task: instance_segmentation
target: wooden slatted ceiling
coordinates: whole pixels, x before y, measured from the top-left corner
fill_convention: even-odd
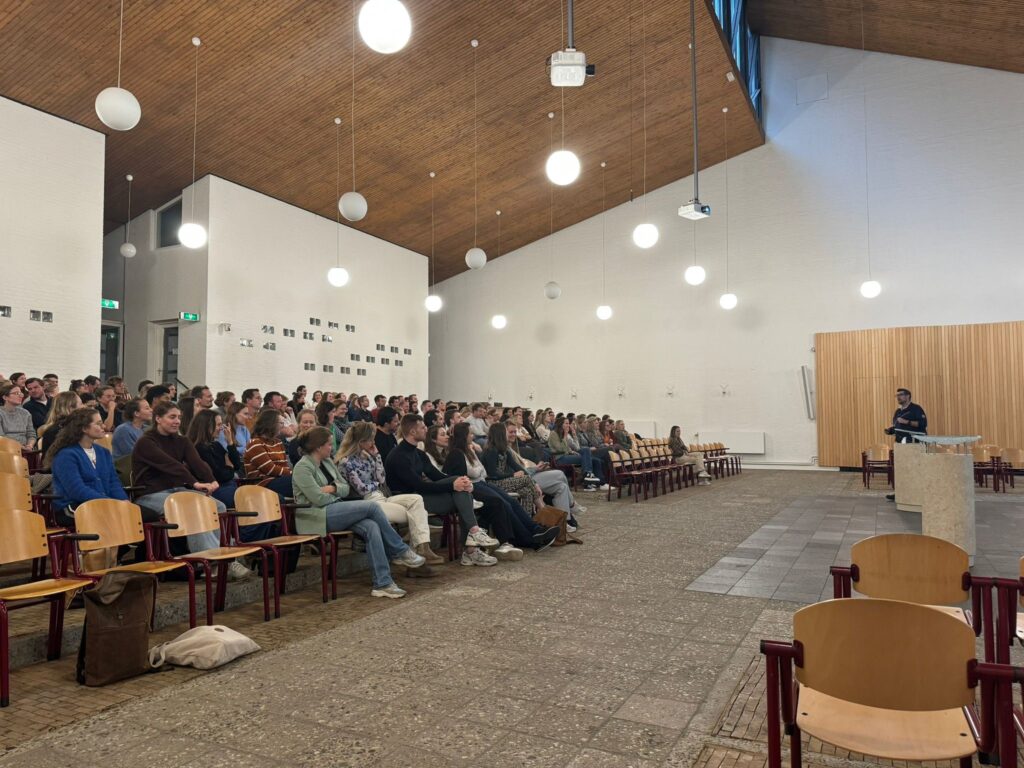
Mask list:
[[[351,5],[345,0],[126,0],[122,84],[140,99],[143,121],[129,133],[110,132],[95,118],[95,94],[115,82],[118,0],[9,1],[0,7],[0,94],[107,133],[106,231],[126,220],[126,172],[134,173],[133,208],[136,213],[168,201],[190,182],[193,91],[193,34],[201,36],[198,175],[214,174],[333,219],[335,215],[335,116],[343,117],[342,191],[351,186],[349,140]],[[479,244],[493,257],[498,249],[494,210],[501,208],[503,253],[547,235],[549,186],[543,168],[549,149],[548,111],[560,112],[559,91],[548,84],[544,61],[561,46],[559,0],[478,1],[406,0],[415,27],[408,49],[394,56],[377,55],[356,39],[356,186],[369,200],[369,215],[355,227],[423,254],[430,252],[429,170],[437,171],[437,280],[464,270],[464,252],[473,245],[472,114],[472,38],[479,38]],[[601,211],[600,161],[608,161],[608,205],[620,204],[642,190],[641,0],[578,0],[576,42],[599,71],[582,89],[566,89],[566,146],[579,154],[584,172],[576,185],[555,191],[555,229],[561,229]],[[677,0],[647,0],[648,191],[692,173],[688,3]],[[734,66],[705,0],[698,0],[698,51],[702,168],[724,160],[721,107],[730,106],[730,149],[734,155],[764,143],[740,78],[729,84],[725,76]]]
[[[985,442],[1005,447],[1024,447],[1024,322],[990,324],[896,328],[816,334],[817,419],[819,464],[823,466],[860,466],[860,452],[873,444],[893,442],[881,432],[891,421],[898,386],[912,390],[914,399],[927,411],[929,434],[982,435]]]
[[[1024,73],[1024,8],[1020,0],[862,0],[785,0],[748,0],[748,22],[759,34],[857,49],[861,48],[861,8],[863,3],[865,48],[869,50]]]

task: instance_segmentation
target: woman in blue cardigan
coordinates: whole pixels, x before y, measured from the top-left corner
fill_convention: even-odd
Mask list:
[[[80,408],[71,413],[46,455],[45,464],[52,466],[53,480],[54,506],[58,522],[63,525],[74,526],[74,508],[88,500],[106,498],[127,500],[127,496],[115,470],[112,457],[108,450],[95,442],[103,437],[105,432],[100,415],[94,408]]]

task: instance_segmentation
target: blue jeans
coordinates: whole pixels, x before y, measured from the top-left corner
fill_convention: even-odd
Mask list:
[[[581,465],[585,474],[594,474],[602,483],[604,482],[603,473],[599,461],[596,465],[593,460],[592,453],[593,449],[589,447],[581,447],[579,453],[565,454],[558,457],[554,462],[555,466],[576,465]]]
[[[135,503],[142,509],[144,522],[157,522],[163,520],[163,512],[164,502],[171,494],[179,492],[200,493],[182,487],[178,487],[135,498]],[[186,538],[188,551],[192,553],[208,549],[220,547],[220,530],[217,530],[188,535]],[[213,498],[219,515],[226,511],[226,507],[222,501]]]
[[[365,541],[368,559],[371,565],[373,588],[384,588],[393,582],[390,569],[390,560],[400,556],[409,549],[389,523],[379,504],[374,501],[336,501],[326,507],[326,525],[328,531],[340,531],[351,530]]]

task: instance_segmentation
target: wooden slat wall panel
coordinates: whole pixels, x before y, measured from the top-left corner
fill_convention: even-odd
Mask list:
[[[860,451],[873,444],[893,441],[881,432],[890,422],[897,387],[908,387],[927,413],[930,434],[979,434],[989,443],[1005,447],[1024,447],[1024,322],[896,328],[816,334],[817,423],[819,464],[823,466],[860,466]]]

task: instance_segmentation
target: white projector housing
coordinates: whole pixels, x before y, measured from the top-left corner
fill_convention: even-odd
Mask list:
[[[695,198],[688,203],[682,206],[678,210],[678,216],[692,220],[699,220],[711,216],[711,209],[710,205],[702,204],[699,200]]]
[[[561,51],[557,51],[551,55],[548,62],[551,84],[557,87],[578,87],[584,84],[587,73],[586,57],[584,53],[571,48]]]

